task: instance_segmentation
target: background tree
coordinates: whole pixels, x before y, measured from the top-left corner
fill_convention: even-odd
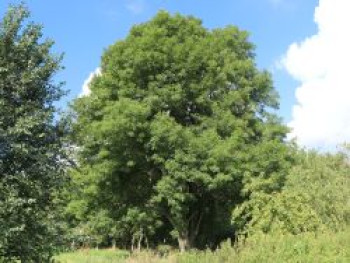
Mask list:
[[[270,192],[279,190],[283,184],[285,175],[289,165],[289,149],[283,142],[287,130],[270,110],[278,107],[276,94],[273,88],[270,76],[267,72],[258,70],[254,61],[254,47],[248,40],[248,33],[230,25],[224,29],[206,30],[199,19],[160,12],[149,22],[133,27],[126,39],[115,43],[104,53],[101,66],[102,74],[96,77],[90,86],[92,92],[90,96],[77,99],[73,106],[75,114],[74,132],[75,142],[79,147],[79,171],[74,177],[77,184],[86,195],[81,195],[87,207],[100,207],[109,211],[110,217],[117,222],[132,211],[140,211],[147,214],[157,212],[156,217],[163,222],[163,226],[172,226],[167,235],[158,237],[158,241],[170,236],[177,238],[181,251],[194,246],[199,247],[214,244],[215,240],[234,233],[230,221],[232,208],[247,200],[253,191]],[[221,226],[220,236],[214,236],[218,221]]]
[[[261,231],[266,233],[274,231],[280,231],[294,234],[298,234],[304,232],[313,232],[326,229],[333,231],[341,231],[350,224],[350,170],[348,149],[344,148],[345,149],[333,154],[299,150],[296,154],[297,163],[293,167],[287,177],[287,179],[282,191],[271,195],[256,194],[250,201],[245,203],[236,210],[234,215],[241,220],[248,219],[249,223],[242,222],[246,229],[251,232]]]
[[[62,96],[61,85],[54,84],[52,77],[60,68],[61,57],[57,57],[50,54],[50,49],[54,43],[49,40],[41,41],[42,33],[42,27],[32,23],[27,23],[23,26],[24,20],[30,15],[24,6],[11,6],[0,24],[0,257],[8,261],[18,259],[22,262],[48,262],[58,238],[55,209],[58,191],[64,180],[64,155],[62,149],[63,143],[61,139],[62,131],[54,120],[55,106],[52,104]]]

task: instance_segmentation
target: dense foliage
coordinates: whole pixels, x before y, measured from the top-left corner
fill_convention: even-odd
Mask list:
[[[350,173],[349,152],[348,147],[337,153],[331,154],[323,154],[312,151],[299,151],[296,155],[297,162],[293,167],[287,179],[282,191],[269,195],[256,195],[234,212],[234,218],[250,218],[249,224],[245,225],[246,229],[252,232],[257,231],[262,231],[266,233],[275,231],[279,231],[296,234],[304,232],[314,232],[326,230],[339,231],[350,225]]]
[[[133,27],[126,39],[113,44],[103,55],[101,66],[101,75],[95,77],[91,85],[91,95],[76,100],[73,106],[75,117],[73,129],[75,143],[79,149],[78,160],[79,168],[74,174],[76,194],[68,209],[80,223],[79,228],[84,227],[96,232],[101,225],[91,228],[91,224],[103,221],[104,240],[115,239],[120,245],[138,242],[147,244],[149,239],[154,244],[176,238],[181,249],[193,247],[215,246],[224,237],[233,236],[235,230],[230,223],[231,212],[234,207],[249,199],[253,192],[271,193],[282,188],[290,163],[290,150],[283,141],[287,130],[271,112],[278,104],[269,73],[256,69],[254,61],[253,46],[248,40],[248,34],[232,26],[222,29],[206,30],[198,19],[160,12],[149,22]]]
[[[61,56],[51,55],[52,41],[42,41],[42,27],[32,23],[26,23],[29,13],[23,6],[10,8],[0,24],[0,262],[50,262],[58,245],[64,244],[66,248],[110,246],[131,249],[146,247],[154,250],[133,254],[124,250],[83,251],[63,254],[57,258],[64,262],[121,262],[229,262],[233,259],[238,262],[349,262],[350,191],[350,171],[349,146],[334,154],[303,150],[284,140],[288,130],[273,112],[279,106],[269,73],[257,69],[254,60],[254,48],[246,32],[232,26],[221,29],[207,30],[196,18],[160,12],[148,22],[133,27],[127,37],[111,46],[103,54],[100,71],[90,84],[91,94],[73,101],[70,117],[58,120],[54,104],[63,94],[61,86],[53,81],[54,74],[60,69]],[[204,251],[193,250],[180,254],[174,246],[179,246],[181,252],[190,248],[208,249]],[[235,242],[221,243],[229,237]],[[74,151],[68,158],[68,148]]]
[[[56,57],[50,54],[51,41],[40,41],[42,35],[40,26],[30,23],[22,26],[24,21],[28,16],[28,12],[24,6],[10,8],[0,24],[0,260],[8,261],[19,259],[23,262],[47,262],[52,255],[57,236],[55,214],[56,206],[55,202],[57,191],[64,179],[63,174],[63,167],[64,159],[60,129],[54,122],[54,115],[55,109],[53,103],[61,97],[62,93],[60,86],[53,83],[52,78],[60,67],[60,57]]]

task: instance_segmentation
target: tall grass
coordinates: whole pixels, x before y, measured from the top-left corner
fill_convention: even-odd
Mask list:
[[[55,262],[60,263],[109,263],[124,262],[129,256],[129,252],[121,250],[105,249],[101,250],[91,249],[85,249],[83,250],[79,250],[74,252],[64,253],[56,257]]]
[[[315,262],[319,263],[326,262],[350,262],[350,228],[345,231],[337,233],[327,232],[315,234],[316,233],[307,233],[294,236],[293,235],[275,234],[255,236],[248,239],[233,246],[228,242],[223,243],[220,249],[213,251],[191,251],[181,254],[175,251],[171,252],[167,257],[161,257],[156,252],[146,251],[131,255],[126,251],[114,250],[86,250],[63,254],[57,257],[58,262],[63,263],[115,263],[119,262],[132,263],[216,263],[235,262],[241,263],[286,262],[301,263]]]

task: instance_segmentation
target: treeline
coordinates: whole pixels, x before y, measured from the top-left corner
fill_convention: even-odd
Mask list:
[[[327,230],[340,231],[350,222],[350,170],[347,148],[331,155],[299,149],[294,142],[285,141],[288,129],[274,113],[278,106],[278,98],[269,73],[258,69],[254,60],[254,46],[249,40],[249,34],[233,26],[211,30],[204,28],[200,20],[190,16],[172,15],[162,11],[148,22],[134,26],[126,38],[110,46],[103,54],[99,73],[95,76],[89,86],[91,94],[74,100],[65,115],[57,119],[55,103],[63,94],[60,84],[55,84],[52,77],[60,68],[61,57],[51,54],[52,41],[42,41],[41,27],[25,21],[29,12],[22,6],[10,7],[0,26],[0,261],[49,262],[53,254],[62,249],[73,249],[81,247],[117,247],[130,249],[153,248],[168,246],[178,247],[182,251],[193,248],[216,248],[223,240],[262,233],[283,232],[295,234]]]

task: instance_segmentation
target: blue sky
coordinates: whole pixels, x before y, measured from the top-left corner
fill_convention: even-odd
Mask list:
[[[28,0],[27,4],[32,12],[32,20],[43,24],[45,37],[49,37],[55,40],[55,52],[65,52],[65,57],[63,63],[65,70],[60,73],[58,79],[66,81],[66,88],[70,90],[70,94],[61,103],[62,107],[80,93],[85,79],[98,67],[103,50],[116,41],[125,37],[133,24],[148,21],[160,8],[173,13],[190,14],[202,19],[204,26],[208,28],[223,27],[230,24],[236,25],[251,33],[251,41],[257,46],[256,55],[258,67],[268,69],[273,75],[275,86],[280,95],[281,108],[279,113],[287,124],[293,120],[293,106],[298,104],[295,94],[297,88],[303,84],[304,79],[298,78],[289,61],[294,61],[292,58],[285,62],[285,66],[279,66],[282,58],[288,56],[292,43],[298,43],[300,48],[308,38],[318,34],[318,26],[314,21],[315,8],[330,2],[338,3],[339,7],[349,0],[223,0],[219,1],[179,0],[71,0],[52,0],[48,1],[40,0]],[[9,3],[15,3],[19,1],[1,0],[0,5],[2,15]]]

